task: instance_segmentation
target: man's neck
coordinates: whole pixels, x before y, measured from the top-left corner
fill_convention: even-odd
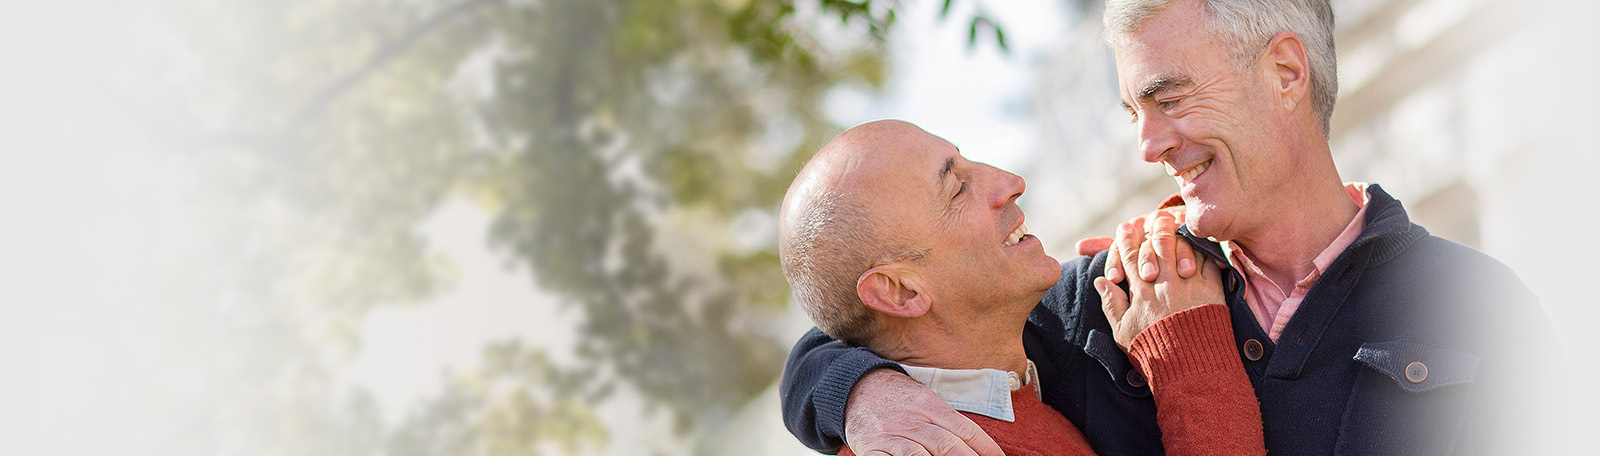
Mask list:
[[[1246,250],[1251,260],[1272,280],[1281,284],[1293,284],[1310,274],[1314,268],[1313,260],[1340,235],[1357,213],[1359,209],[1335,174],[1332,178],[1302,187],[1303,191],[1291,194],[1278,200],[1288,203],[1262,215],[1267,218],[1260,222],[1261,229],[1237,237],[1233,241]]]
[[[995,369],[1020,373],[1026,372],[1027,359],[1021,335],[1026,319],[1026,314],[1020,320],[1009,317],[997,318],[1008,321],[989,324],[982,322],[949,322],[955,324],[939,324],[932,319],[908,324],[894,330],[900,337],[882,350],[882,355],[893,361],[916,366],[946,369]]]

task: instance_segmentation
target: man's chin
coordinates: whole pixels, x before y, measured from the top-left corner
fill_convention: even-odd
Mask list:
[[[1186,205],[1185,224],[1191,233],[1197,236],[1208,238],[1215,236],[1219,227],[1223,224],[1219,223],[1222,217],[1213,210],[1208,210],[1201,205]]]
[[[1042,274],[1039,282],[1042,287],[1041,292],[1046,291],[1055,285],[1060,280],[1061,274],[1061,264],[1052,257],[1046,256],[1046,259],[1049,260],[1050,268],[1048,273]]]

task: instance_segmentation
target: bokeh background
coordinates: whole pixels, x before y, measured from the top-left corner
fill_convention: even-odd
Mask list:
[[[790,302],[775,252],[775,209],[792,175],[822,143],[849,125],[884,117],[910,120],[958,145],[966,155],[1027,177],[1029,225],[1058,259],[1070,258],[1074,239],[1110,233],[1117,222],[1147,211],[1174,188],[1158,167],[1138,161],[1132,128],[1117,104],[1114,66],[1101,41],[1097,0],[68,0],[9,4],[0,10],[0,273],[0,451],[5,454],[232,455],[809,454],[781,429],[775,383],[789,344],[811,324]],[[1434,232],[1489,253],[1513,267],[1538,294],[1563,346],[1568,363],[1528,376],[1572,373],[1570,424],[1595,428],[1596,320],[1593,187],[1597,8],[1587,1],[1443,0],[1335,0],[1341,93],[1331,139],[1345,180],[1380,182]]]

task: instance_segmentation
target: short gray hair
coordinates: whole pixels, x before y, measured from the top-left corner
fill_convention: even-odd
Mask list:
[[[875,312],[864,304],[857,293],[857,283],[861,275],[872,267],[896,261],[919,260],[927,254],[927,249],[913,250],[887,239],[874,228],[875,220],[863,204],[846,194],[830,189],[821,191],[814,199],[794,209],[800,211],[781,230],[779,256],[794,297],[819,329],[836,339],[859,346],[870,346],[877,329]]]
[[[1242,66],[1249,66],[1274,35],[1285,30],[1296,34],[1304,44],[1310,65],[1313,108],[1326,133],[1330,130],[1332,112],[1337,98],[1338,89],[1334,40],[1334,16],[1328,0],[1201,0],[1208,18],[1209,29],[1230,51],[1231,57]],[[1107,0],[1104,18],[1107,42],[1115,49],[1128,34],[1136,32],[1152,16],[1168,6],[1171,0]]]

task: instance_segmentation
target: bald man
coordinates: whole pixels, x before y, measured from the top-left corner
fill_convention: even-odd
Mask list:
[[[1083,299],[1095,292],[1085,284],[1059,285],[1064,270],[1099,270],[1084,257],[1064,265],[1049,257],[1023,224],[1025,216],[1016,202],[1026,187],[1020,176],[963,158],[953,145],[909,123],[891,120],[867,123],[842,133],[819,152],[795,178],[780,209],[780,258],[796,299],[823,333],[884,358],[881,367],[905,373],[925,386],[970,421],[947,423],[947,428],[968,429],[969,441],[949,441],[950,448],[971,446],[1013,455],[1093,455],[1089,443],[1069,420],[1042,402],[1041,383],[1074,381],[1069,378],[1038,378],[1036,363],[1051,363],[1056,355],[1040,337],[1024,338],[1028,326],[1048,326],[1028,333],[1038,335],[1061,329],[1050,310],[1037,308],[1047,292],[1078,288]],[[1105,315],[1137,372],[1138,384],[1154,394],[1167,452],[1174,454],[1264,454],[1259,412],[1241,362],[1232,352],[1232,334],[1217,265],[1207,260],[1194,277],[1179,278],[1168,254],[1166,274],[1151,282],[1130,277],[1132,297]],[[918,454],[922,447],[907,441],[892,454]],[[825,372],[787,372],[792,376],[821,375]]]

